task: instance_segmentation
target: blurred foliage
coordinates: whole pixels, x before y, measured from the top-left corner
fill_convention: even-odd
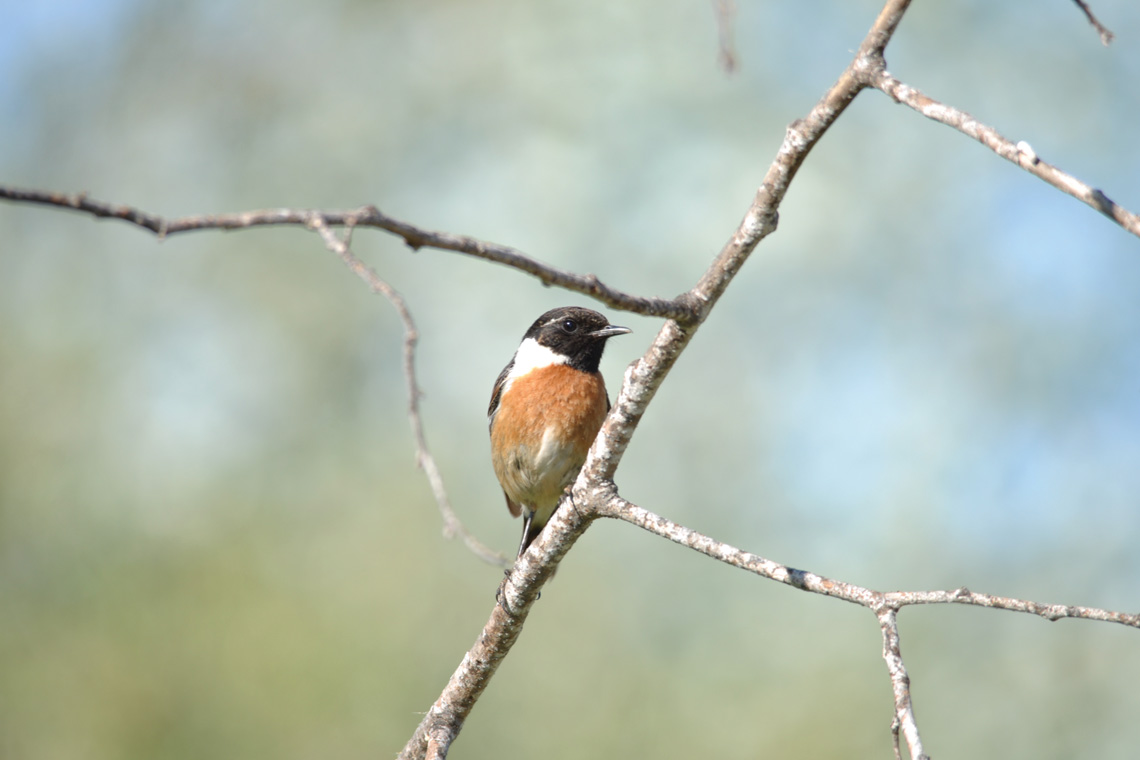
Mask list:
[[[159,242],[124,225],[28,207],[0,206],[0,755],[4,758],[356,757],[396,753],[479,631],[500,575],[446,540],[409,446],[395,315],[303,230],[202,233]],[[1046,601],[1134,609],[1140,573],[1140,259],[1134,238],[963,137],[867,92],[812,154],[782,209],[780,231],[761,246],[658,395],[618,474],[626,497],[719,538],[797,566],[878,588],[969,587]],[[417,224],[491,239],[639,293],[672,295],[689,287],[738,222],[789,121],[804,114],[844,66],[878,8],[874,3],[742,3],[735,25],[739,73],[718,71],[714,17],[708,3],[431,2],[71,2],[13,5],[0,32],[0,182],[91,194],[172,215],[279,206],[348,207],[371,203]],[[888,750],[891,697],[874,620],[863,611],[746,577],[622,525],[597,523],[569,557],[456,743],[453,757],[883,757]],[[1118,40],[1105,50],[1072,4],[962,2],[914,4],[888,54],[893,74],[985,120],[1135,210],[1140,204],[1134,125],[1140,116],[1140,12],[1127,0],[1093,5]],[[906,609],[900,622],[926,746],[937,756],[1132,758],[1138,741],[1140,647],[1134,631],[967,609]],[[488,466],[484,412],[491,383],[534,314],[577,300],[511,271],[359,231],[355,248],[409,299],[420,326],[426,426],[457,509],[477,535],[509,552],[518,538]],[[621,314],[636,333],[612,344],[603,367],[613,384],[655,333],[655,321]]]

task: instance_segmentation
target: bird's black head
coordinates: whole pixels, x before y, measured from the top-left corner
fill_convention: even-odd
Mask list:
[[[629,328],[611,325],[605,316],[595,311],[579,307],[561,307],[546,312],[533,323],[524,336],[524,340],[530,338],[550,350],[567,358],[567,363],[574,368],[587,372],[597,372],[606,341],[610,337],[631,332]]]

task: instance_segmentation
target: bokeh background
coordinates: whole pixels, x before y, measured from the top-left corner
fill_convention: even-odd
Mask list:
[[[25,206],[0,205],[0,757],[17,759],[387,757],[399,750],[486,620],[501,573],[440,536],[440,520],[410,448],[396,315],[303,229],[195,233],[161,242],[124,224]],[[969,588],[1045,601],[1138,610],[1140,598],[1140,243],[1103,218],[963,137],[873,93],[864,93],[812,154],[782,207],[780,231],[762,244],[657,396],[618,473],[626,497],[711,535],[794,566],[880,589]],[[0,25],[0,182],[91,195],[172,216],[280,206],[346,208],[369,203],[419,225],[495,240],[633,292],[670,296],[689,288],[736,226],[785,131],[833,83],[878,11],[877,2],[742,2],[734,25],[739,71],[718,68],[715,16],[710,2],[452,1],[378,2],[53,0],[5,4]],[[566,560],[453,748],[454,758],[711,757],[888,757],[891,696],[874,619],[863,610],[746,576],[622,524],[596,523]],[[1105,49],[1073,3],[916,2],[887,53],[893,74],[968,111],[1135,210],[1140,208],[1140,7],[1132,0],[1097,0],[1092,7],[1119,37]],[[1140,637],[1123,627],[961,608],[906,609],[899,618],[923,737],[935,757],[1133,758],[1140,741]],[[584,301],[510,270],[360,230],[355,249],[408,298],[423,333],[418,359],[427,431],[457,510],[477,536],[509,553],[518,539],[487,461],[486,404],[492,382],[529,322],[545,308]],[[658,321],[611,313],[636,332],[612,342],[603,367],[612,383],[653,337]]]

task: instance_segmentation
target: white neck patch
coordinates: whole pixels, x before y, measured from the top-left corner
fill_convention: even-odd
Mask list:
[[[539,343],[534,338],[526,338],[521,343],[514,357],[513,365],[507,377],[507,383],[525,375],[534,370],[558,364],[565,364],[569,361],[567,356],[555,352]]]

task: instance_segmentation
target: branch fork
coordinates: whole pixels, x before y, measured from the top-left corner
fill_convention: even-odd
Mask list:
[[[612,308],[665,320],[645,354],[629,366],[614,404],[571,491],[539,537],[507,573],[486,626],[400,754],[400,758],[443,758],[497,667],[513,646],[541,589],[567,551],[597,517],[619,519],[728,564],[778,582],[866,607],[876,616],[883,637],[883,656],[894,694],[894,718],[890,727],[896,756],[901,758],[903,741],[912,760],[927,758],[912,707],[909,677],[901,653],[897,614],[903,606],[920,604],[966,604],[1034,614],[1052,621],[1069,617],[1112,622],[1140,629],[1140,614],[1035,602],[975,593],[963,587],[950,591],[880,592],[789,567],[707,537],[622,499],[613,480],[617,467],[656,390],[757,245],[777,228],[779,206],[807,155],[860,92],[871,88],[935,121],[958,130],[1028,172],[1101,212],[1132,234],[1140,237],[1140,217],[1115,203],[1103,193],[1042,160],[1026,140],[1014,142],[972,116],[933,99],[889,74],[883,54],[909,5],[909,0],[887,0],[850,64],[808,114],[790,124],[781,145],[740,224],[693,288],[673,298],[643,297],[617,290],[592,274],[582,275],[552,267],[509,247],[464,236],[429,230],[392,218],[371,205],[349,210],[273,209],[167,219],[133,207],[94,200],[85,192],[65,194],[0,186],[0,199],[73,210],[99,218],[117,219],[150,231],[160,239],[194,230],[226,230],[288,225],[303,226],[319,234],[326,248],[395,309],[404,327],[403,364],[408,393],[408,414],[418,465],[423,469],[441,513],[445,535],[460,535],[470,550],[492,564],[507,565],[505,557],[482,544],[464,528],[451,507],[438,468],[427,446],[420,416],[414,356],[419,333],[403,297],[351,252],[352,235],[361,226],[397,234],[413,250],[435,247],[518,269],[543,283],[588,296]],[[1082,0],[1074,0],[1107,45],[1111,37]],[[722,24],[727,24],[729,4],[719,3]],[[722,26],[722,48],[731,45]]]

